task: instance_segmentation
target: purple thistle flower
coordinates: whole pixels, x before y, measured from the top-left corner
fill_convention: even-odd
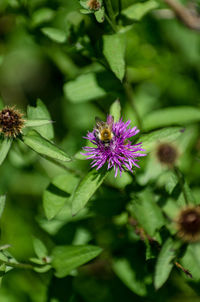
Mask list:
[[[94,128],[92,132],[88,132],[85,138],[95,145],[95,147],[83,147],[83,150],[86,151],[83,155],[87,156],[87,159],[94,159],[91,163],[91,167],[96,167],[96,170],[100,169],[107,162],[107,169],[114,167],[116,177],[119,171],[121,176],[122,172],[127,169],[133,173],[133,166],[140,168],[137,162],[140,161],[136,158],[147,155],[139,152],[145,151],[142,147],[142,143],[132,144],[129,138],[135,136],[139,131],[136,127],[132,128],[128,128],[131,122],[129,119],[125,124],[121,119],[117,122],[114,123],[112,115],[108,115],[106,123],[102,122],[102,125],[107,128],[111,127],[112,134],[112,138],[108,143],[100,139],[97,134],[98,129]]]

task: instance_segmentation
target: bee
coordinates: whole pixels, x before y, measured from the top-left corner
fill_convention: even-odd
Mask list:
[[[106,121],[108,122],[105,122],[101,120],[97,117],[95,117],[96,124],[95,131],[95,137],[101,141],[106,147],[108,147],[110,143],[113,138],[114,135],[112,131],[112,127],[114,122],[114,120],[113,116]]]

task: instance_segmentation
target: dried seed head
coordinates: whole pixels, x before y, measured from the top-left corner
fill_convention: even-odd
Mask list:
[[[200,239],[200,207],[198,206],[188,206],[180,211],[176,220],[176,226],[178,230],[177,236],[178,235],[183,240],[188,242],[192,242],[199,241]]]
[[[95,10],[96,11],[100,9],[101,5],[99,1],[97,0],[89,0],[87,3],[88,6],[90,10]]]
[[[159,145],[157,149],[157,157],[161,163],[172,166],[174,165],[177,159],[178,155],[177,149],[172,145],[168,143],[163,143]]]
[[[0,133],[7,137],[14,137],[18,136],[21,132],[23,127],[24,127],[24,123],[23,114],[19,112],[19,111],[12,107],[7,107],[0,111]]]

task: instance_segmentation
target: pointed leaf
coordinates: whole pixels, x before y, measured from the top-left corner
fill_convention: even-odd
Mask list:
[[[38,258],[42,259],[43,258],[47,256],[48,254],[47,248],[46,247],[42,241],[37,238],[34,238],[33,240],[33,244],[34,250]]]
[[[52,255],[52,266],[56,271],[55,275],[60,278],[67,276],[72,270],[91,260],[96,257],[100,254],[102,250],[100,247],[89,245],[85,245],[81,246],[59,246],[54,249]]]
[[[145,2],[140,3],[136,3],[130,6],[123,10],[122,9],[122,14],[126,16],[126,17],[130,19],[140,21],[142,17],[150,11],[158,7],[158,2],[154,0],[150,0]]]
[[[134,198],[131,202],[130,210],[139,223],[150,236],[154,236],[157,230],[159,230],[165,223],[165,221],[160,208],[156,203],[151,193],[147,191],[142,194],[144,195],[139,198]]]
[[[67,34],[62,30],[56,28],[50,27],[45,27],[40,30],[44,33],[42,34],[44,34],[49,38],[54,41],[58,43],[63,43],[65,42],[67,38]]]
[[[27,120],[25,124],[26,127],[34,127],[32,128],[42,126],[49,124],[53,123],[51,122],[53,121],[42,119],[37,119],[35,120]]]
[[[0,143],[0,165],[2,164],[6,157],[9,151],[12,144],[12,139],[6,138],[5,138],[1,140]]]
[[[145,131],[157,128],[162,127],[173,125],[183,125],[189,123],[196,122],[200,121],[200,109],[195,107],[185,106],[181,106],[177,107],[172,107],[164,108],[154,111],[150,113],[146,116],[144,118],[143,124],[143,128]]]
[[[50,141],[49,141],[43,137],[37,132],[34,130],[32,130],[27,133],[27,134],[23,136],[23,139],[24,143],[36,152],[43,156],[52,158],[52,159],[64,161],[66,162],[71,160],[70,159],[67,154],[58,147],[53,143]]]
[[[138,280],[136,271],[132,268],[128,260],[124,258],[120,259],[118,259],[113,262],[113,267],[114,271],[116,274],[124,283],[129,289],[135,293],[140,296],[145,296],[147,292],[146,287],[146,283],[145,285],[144,280]]]
[[[94,169],[92,169],[89,173],[84,176],[78,185],[73,193],[72,198],[72,215],[76,215],[87,203],[92,196],[102,183],[106,176],[107,176],[107,172],[104,171],[106,170],[100,171],[98,171]]]
[[[64,86],[64,91],[66,96],[71,102],[76,103],[88,101],[106,96],[106,92],[103,88],[98,85],[97,76],[93,73],[86,73],[88,74],[79,75],[81,76],[77,77],[75,81],[71,81],[66,83]]]
[[[153,131],[148,134],[143,135],[138,139],[137,143],[140,142],[142,142],[143,147],[146,151],[150,151],[158,144],[163,141],[164,142],[171,142],[175,141],[178,137],[182,135],[182,129],[184,128],[178,127],[169,127],[159,130]]]
[[[163,245],[157,260],[156,266],[155,273],[154,285],[156,289],[158,289],[166,282],[173,267],[173,259],[175,258],[176,254],[175,245],[172,239],[170,237]]]
[[[121,116],[121,107],[120,102],[117,98],[117,100],[115,100],[115,103],[114,101],[110,108],[110,116],[111,114],[114,118],[115,123],[116,122],[119,121],[119,120]]]
[[[123,80],[125,73],[125,58],[124,60],[125,52],[125,42],[123,37],[122,34],[114,34],[112,35],[104,35],[103,38],[103,53],[109,64],[111,69],[118,79]]]
[[[2,215],[5,207],[6,197],[5,195],[1,195],[0,198],[0,219]]]
[[[51,121],[51,117],[46,107],[43,102],[39,99],[38,98],[36,105],[36,107],[28,106],[27,113],[28,121],[27,119],[26,126],[28,127],[32,127],[32,128],[36,127],[36,129],[35,130],[41,134],[44,137],[51,140],[54,136],[53,126]],[[41,125],[40,124],[34,125],[33,122],[37,122],[42,124]],[[45,122],[46,124],[46,125],[44,124]],[[42,121],[43,119],[43,123]],[[32,126],[31,124],[32,122]]]

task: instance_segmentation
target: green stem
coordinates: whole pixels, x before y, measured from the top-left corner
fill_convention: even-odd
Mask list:
[[[0,260],[1,263],[14,268],[25,269],[29,269],[33,270],[35,268],[30,264],[21,263],[17,263],[6,261],[4,261]]]
[[[118,0],[118,9],[119,17],[121,15],[122,5],[121,4],[121,0]]]
[[[182,175],[182,174],[178,168],[176,167],[174,167],[174,171],[177,177],[182,190],[183,195],[185,200],[185,202],[188,206],[189,202],[188,198],[184,185],[184,181]]]
[[[115,15],[113,10],[112,5],[110,0],[106,0],[105,3],[107,13],[105,15],[106,19],[112,28],[114,32],[117,32],[118,30],[115,20]]]
[[[137,108],[136,108],[133,96],[133,90],[131,85],[128,80],[127,75],[125,76],[124,85],[123,83],[127,99],[134,112],[136,116],[138,127],[139,127],[141,131],[142,129],[142,121],[138,112]]]

